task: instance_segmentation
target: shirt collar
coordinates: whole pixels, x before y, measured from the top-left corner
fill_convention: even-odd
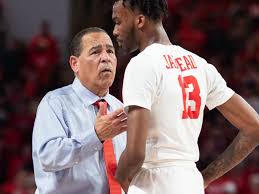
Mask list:
[[[82,101],[86,106],[92,105],[92,104],[98,100],[104,99],[110,106],[112,103],[112,99],[110,93],[109,95],[109,91],[104,97],[100,97],[96,95],[86,88],[80,81],[76,76],[72,84],[72,87],[73,89],[77,95]]]

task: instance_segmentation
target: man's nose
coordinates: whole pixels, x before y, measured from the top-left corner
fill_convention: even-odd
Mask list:
[[[114,26],[113,33],[114,37],[117,38],[118,34],[117,28],[115,27]]]
[[[104,62],[110,61],[110,59],[109,52],[108,54],[105,50],[103,53],[102,51],[101,57],[101,61]]]

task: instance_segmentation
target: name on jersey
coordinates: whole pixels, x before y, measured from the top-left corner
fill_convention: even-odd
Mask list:
[[[196,69],[197,67],[197,66],[192,56],[190,55],[188,55],[180,57],[175,58],[171,55],[163,55],[163,56],[165,60],[167,65],[166,66],[167,69],[181,69],[179,70],[184,71],[192,69]]]

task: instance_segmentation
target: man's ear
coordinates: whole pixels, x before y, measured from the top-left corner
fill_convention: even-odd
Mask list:
[[[146,18],[144,15],[139,15],[136,20],[137,27],[140,29],[144,27],[142,26],[144,26],[146,21],[145,22]]]
[[[70,56],[69,62],[72,70],[75,72],[73,73],[77,73],[79,69],[79,64],[80,66],[78,57],[74,56]]]

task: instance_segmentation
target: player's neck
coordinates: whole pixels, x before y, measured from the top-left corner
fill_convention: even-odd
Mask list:
[[[159,23],[152,26],[152,25],[148,27],[147,28],[142,34],[140,37],[139,46],[139,50],[142,51],[151,44],[156,43],[167,45],[171,45],[171,43],[167,34],[162,24]]]

